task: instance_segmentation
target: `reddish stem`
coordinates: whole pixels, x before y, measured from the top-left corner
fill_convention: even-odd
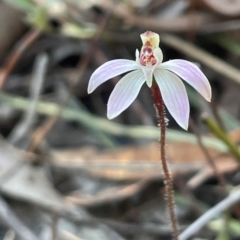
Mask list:
[[[173,184],[173,180],[170,172],[168,166],[168,164],[166,156],[166,151],[165,147],[166,143],[165,138],[166,140],[166,130],[165,113],[165,109],[161,93],[155,81],[153,81],[153,84],[151,88],[153,97],[154,98],[156,111],[160,127],[160,151],[162,166],[164,172],[165,178],[165,195],[168,207],[171,222],[173,230],[173,238],[174,240],[178,240],[179,231],[178,230],[178,224],[176,216],[174,209],[174,205]]]

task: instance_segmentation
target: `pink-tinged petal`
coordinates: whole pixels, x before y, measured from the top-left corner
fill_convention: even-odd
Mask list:
[[[207,101],[211,101],[211,95],[212,95],[211,91],[211,87],[207,78],[206,77],[198,67],[194,64],[188,61],[184,60],[180,60],[176,59],[178,60],[171,60],[161,64],[161,67],[170,71],[174,73],[184,80],[199,92]]]
[[[157,68],[154,72],[154,76],[157,83],[160,89],[164,103],[169,111],[170,113],[179,125],[186,130],[187,130],[188,126],[189,116],[189,103],[188,98],[185,87],[182,81],[174,74],[166,70]]]
[[[110,96],[108,103],[108,109],[107,116],[109,119],[113,119],[126,109],[136,98],[141,88],[145,81],[144,75],[143,74],[141,70],[137,70],[135,71],[130,73],[124,76],[116,85]]]
[[[138,64],[134,61],[132,60],[118,59],[116,60],[108,61],[101,66],[95,70],[90,79],[88,87],[88,93],[90,93],[94,91],[97,87],[106,81],[123,73],[130,71],[135,70],[139,68]]]

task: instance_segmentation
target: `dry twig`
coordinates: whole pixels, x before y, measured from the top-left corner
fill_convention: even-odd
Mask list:
[[[5,82],[7,77],[11,72],[19,60],[21,56],[32,43],[41,35],[41,31],[39,30],[34,30],[29,32],[22,38],[18,45],[13,51],[7,59],[4,65],[0,71],[0,90],[1,90]]]

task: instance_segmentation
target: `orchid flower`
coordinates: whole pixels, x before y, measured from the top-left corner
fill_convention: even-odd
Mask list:
[[[107,108],[107,116],[109,119],[113,119],[129,107],[136,98],[144,82],[151,88],[154,78],[159,88],[165,105],[170,113],[176,121],[182,128],[187,129],[188,127],[189,115],[189,102],[185,87],[181,79],[185,81],[198,91],[207,101],[211,101],[211,87],[206,77],[196,65],[188,61],[178,59],[169,61],[162,63],[163,55],[159,45],[160,40],[159,35],[150,31],[148,31],[140,35],[143,45],[140,52],[136,49],[136,61],[124,59],[119,59],[106,62],[93,73],[90,79],[88,87],[88,93],[92,92],[100,85],[108,80],[126,72],[132,71],[124,76],[116,85],[109,98]]]

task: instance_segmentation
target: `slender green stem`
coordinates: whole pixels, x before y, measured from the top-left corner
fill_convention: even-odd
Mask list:
[[[174,200],[173,185],[173,181],[172,176],[169,170],[166,154],[166,147],[165,149],[166,141],[166,130],[165,113],[165,109],[162,97],[160,90],[154,80],[152,87],[151,88],[153,97],[155,102],[155,106],[159,123],[160,127],[160,151],[162,166],[164,172],[165,182],[165,195],[168,207],[171,222],[173,230],[173,238],[174,240],[178,240],[179,231],[178,228],[178,224],[176,216],[174,209]]]

